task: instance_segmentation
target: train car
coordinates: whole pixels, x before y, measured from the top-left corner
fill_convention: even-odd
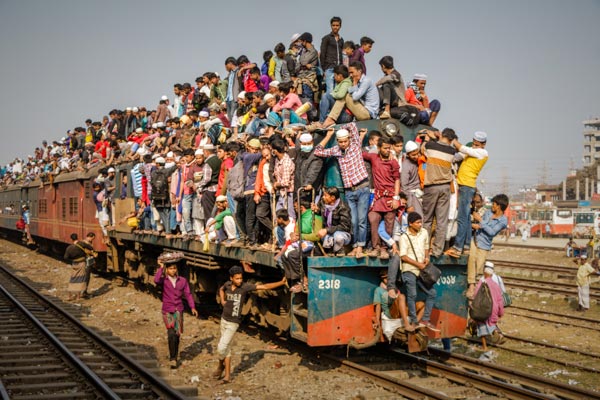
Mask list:
[[[95,232],[97,239],[102,237],[102,231],[95,217],[95,206],[91,198],[91,183],[98,174],[98,167],[85,172],[71,172],[58,175],[52,182],[44,182],[36,180],[28,184],[13,186],[0,190],[0,201],[3,211],[0,215],[0,226],[10,235],[22,235],[16,228],[16,221],[21,217],[21,209],[23,205],[28,205],[30,209],[30,233],[42,252],[51,252],[59,255],[63,253],[67,245],[71,243],[70,235],[75,232],[81,239],[89,232]],[[93,244],[100,253],[106,253],[106,245],[99,239]],[[105,257],[101,257],[99,265],[103,265]]]
[[[387,266],[389,261],[376,258],[332,257],[304,256],[308,280],[308,293],[289,294],[287,290],[265,291],[251,295],[244,307],[244,311],[259,325],[274,327],[312,346],[348,345],[359,348],[369,346],[383,340],[381,333],[373,327],[372,319],[374,315],[373,298],[374,292],[379,283],[379,272]],[[227,270],[243,260],[251,263],[255,273],[248,276],[249,281],[264,282],[279,279],[282,273],[271,252],[211,244],[207,251],[201,242],[193,240],[185,241],[180,238],[168,239],[164,236],[134,232],[122,220],[135,208],[132,185],[128,185],[127,198],[115,198],[114,207],[115,230],[109,231],[109,245],[105,247],[96,243],[105,259],[101,268],[152,284],[159,254],[165,250],[176,250],[184,253],[186,263],[181,273],[187,277],[196,300],[205,303],[218,301],[217,291],[220,285],[228,279]],[[47,247],[69,244],[69,234],[75,232],[81,235],[88,231],[94,231],[101,237],[90,187],[98,171],[59,175],[53,183],[28,188],[27,195],[35,196],[38,212],[32,220],[35,241]],[[427,332],[430,338],[445,338],[463,335],[467,324],[467,303],[464,294],[466,287],[466,257],[454,259],[443,256],[433,261],[443,272],[436,286],[438,294],[430,322],[439,328],[440,332]],[[426,126],[406,127],[394,119],[357,122],[358,128],[375,129],[389,136],[401,134],[406,141],[414,139],[416,132]],[[325,182],[327,186],[342,186],[338,163],[329,161],[326,165]],[[4,203],[29,201],[19,187],[13,187],[0,192],[0,201]],[[120,188],[126,177],[130,176],[132,164],[116,165],[116,186]],[[10,213],[0,215],[0,223],[3,228],[14,231],[18,215]],[[400,333],[400,338],[409,342],[409,335]]]

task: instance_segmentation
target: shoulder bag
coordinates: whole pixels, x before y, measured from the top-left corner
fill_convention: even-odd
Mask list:
[[[419,278],[423,284],[427,289],[431,289],[439,279],[441,275],[441,270],[434,265],[433,263],[429,262],[424,269],[420,270],[419,274]],[[417,262],[419,261],[415,250],[411,240],[408,234],[406,234],[410,245],[414,255]]]

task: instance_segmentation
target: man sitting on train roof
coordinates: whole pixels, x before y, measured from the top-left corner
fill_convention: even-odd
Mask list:
[[[345,99],[336,101],[324,122],[320,126],[327,127],[335,124],[345,106],[350,110],[357,120],[366,120],[378,117],[380,102],[378,90],[371,78],[364,74],[364,66],[357,61],[350,64],[348,69],[354,85],[349,88]]]

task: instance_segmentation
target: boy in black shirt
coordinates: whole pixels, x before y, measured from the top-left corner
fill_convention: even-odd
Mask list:
[[[231,364],[231,343],[242,319],[241,311],[248,292],[259,290],[267,290],[274,289],[287,283],[285,277],[280,281],[267,284],[261,284],[257,285],[243,282],[243,267],[235,266],[229,270],[230,278],[219,290],[220,299],[223,306],[223,311],[221,321],[221,336],[217,347],[217,351],[219,356],[219,365],[213,376],[215,379],[219,379],[224,373],[223,382],[227,384],[230,380]]]

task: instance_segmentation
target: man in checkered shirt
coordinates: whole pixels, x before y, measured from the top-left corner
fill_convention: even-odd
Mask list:
[[[314,154],[320,157],[337,157],[344,187],[346,200],[350,207],[352,217],[354,248],[348,255],[353,255],[358,258],[364,257],[363,250],[366,244],[367,230],[367,217],[370,195],[368,175],[362,155],[361,137],[355,123],[345,125],[336,132],[333,128],[329,129],[320,144],[315,147]],[[335,132],[338,145],[326,149],[325,148]]]

